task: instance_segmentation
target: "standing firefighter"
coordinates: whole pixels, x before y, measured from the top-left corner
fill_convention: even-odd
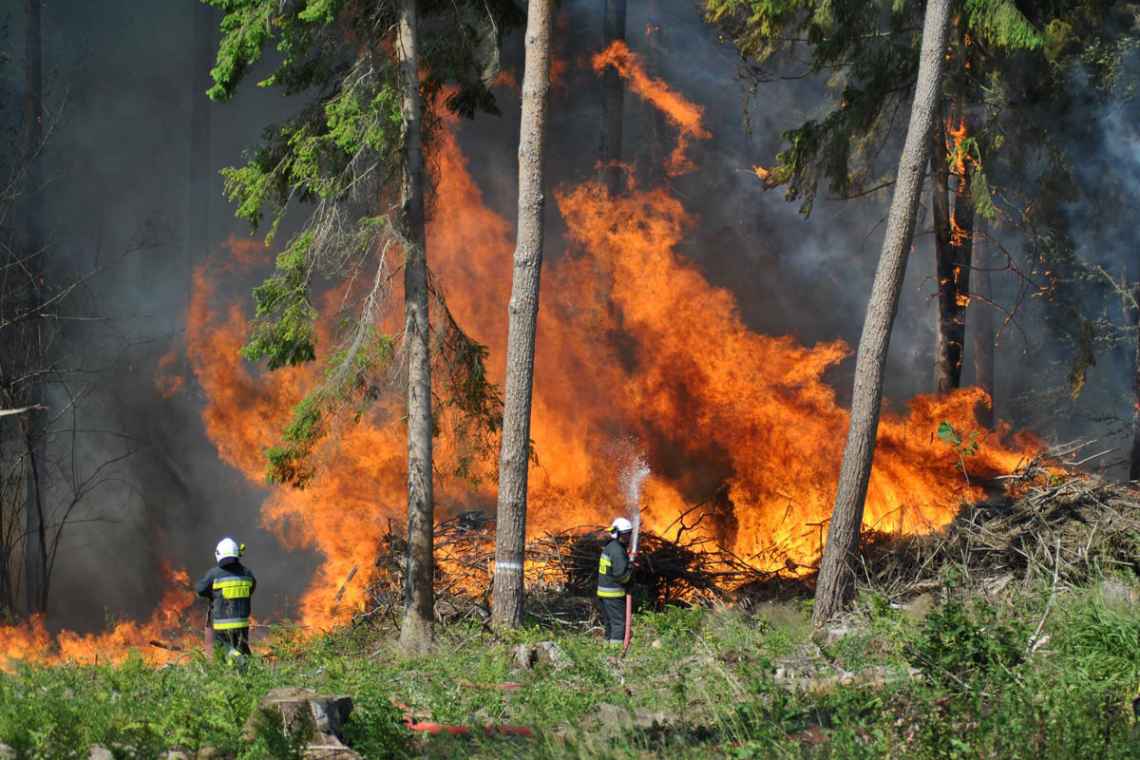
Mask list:
[[[218,543],[215,552],[217,565],[209,570],[196,585],[196,593],[211,601],[210,616],[214,636],[215,654],[224,656],[228,661],[237,661],[250,654],[249,633],[251,610],[251,598],[256,586],[256,581],[252,572],[241,563],[239,558],[244,546],[239,546],[233,539],[226,537]]]
[[[605,635],[606,643],[613,646],[623,646],[625,635],[625,625],[626,597],[632,573],[631,563],[627,550],[631,540],[633,527],[629,520],[619,517],[614,519],[609,530],[611,536],[600,555],[597,593],[605,625]]]

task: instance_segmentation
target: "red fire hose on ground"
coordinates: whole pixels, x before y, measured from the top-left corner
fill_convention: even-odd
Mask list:
[[[430,721],[417,721],[412,710],[408,705],[393,701],[393,705],[403,711],[403,722],[406,728],[412,731],[432,735],[438,735],[442,734],[460,736],[470,735],[480,729],[462,725],[446,724]],[[530,727],[501,724],[489,724],[481,727],[482,732],[488,736],[515,736],[532,737],[536,734]],[[495,686],[504,690],[521,688],[519,684],[508,683]]]

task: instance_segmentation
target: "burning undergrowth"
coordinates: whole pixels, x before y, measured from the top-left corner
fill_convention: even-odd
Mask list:
[[[928,535],[905,536],[868,531],[863,534],[860,580],[863,587],[896,599],[945,586],[948,568],[964,574],[962,582],[993,592],[1011,583],[1084,585],[1108,573],[1140,573],[1140,489],[1032,462],[1013,475],[987,484],[988,497],[963,506],[945,529]],[[680,529],[671,540],[654,533],[644,534],[634,575],[634,594],[641,604],[660,610],[669,605],[735,605],[750,607],[759,602],[810,596],[817,568],[790,566],[770,571],[760,569],[708,539]],[[528,593],[528,613],[541,623],[560,627],[589,626],[594,617],[593,600],[597,579],[597,559],[607,537],[589,526],[544,533],[527,541],[525,570]],[[446,623],[462,620],[489,621],[495,523],[480,512],[472,512],[438,523],[435,532],[438,560],[435,581],[437,620]],[[368,607],[356,620],[373,619],[398,623],[403,601],[404,526],[392,522],[384,539],[368,594]],[[698,523],[700,505],[684,516]]]
[[[658,610],[675,604],[706,604],[733,601],[737,589],[766,585],[784,579],[802,590],[806,587],[798,576],[759,570],[708,539],[680,534],[672,541],[650,532],[640,536],[639,558],[633,575],[638,599]],[[586,525],[531,537],[526,544],[525,578],[528,595],[528,614],[547,624],[573,627],[588,623],[592,617],[592,600],[596,590],[598,556],[607,538],[604,533]],[[436,567],[435,577],[436,615],[440,623],[461,620],[489,621],[495,547],[495,523],[481,512],[469,512],[435,525]],[[405,534],[403,525],[393,522],[383,540],[369,592],[368,609],[356,619],[379,619],[397,624],[403,603]]]

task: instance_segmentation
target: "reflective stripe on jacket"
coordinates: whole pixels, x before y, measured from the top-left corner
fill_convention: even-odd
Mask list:
[[[211,600],[211,612],[212,626],[214,630],[230,630],[250,627],[251,599],[256,587],[256,580],[252,572],[235,559],[229,559],[223,564],[210,569],[203,578],[198,581],[195,590],[198,595]]]
[[[626,588],[632,576],[632,570],[626,548],[616,539],[611,539],[605,546],[601,554],[599,562],[597,596],[604,598],[623,597],[628,593]]]

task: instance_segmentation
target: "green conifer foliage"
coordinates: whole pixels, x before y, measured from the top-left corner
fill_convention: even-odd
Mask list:
[[[346,410],[357,416],[376,395],[375,377],[389,365],[398,346],[375,328],[381,281],[391,277],[393,265],[386,254],[401,238],[393,220],[397,210],[404,130],[393,48],[398,5],[394,0],[364,3],[351,0],[202,0],[223,12],[219,47],[208,97],[221,102],[236,96],[249,71],[265,57],[275,65],[256,85],[305,98],[297,113],[283,122],[267,126],[263,140],[242,165],[223,169],[225,191],[239,217],[264,233],[267,245],[274,245],[286,214],[306,219],[297,233],[280,245],[274,272],[253,290],[255,313],[243,356],[250,361],[264,361],[270,370],[314,361],[318,357],[315,294],[317,283],[367,282],[374,286],[340,317],[332,346],[321,348],[325,380],[300,403],[279,444],[268,451],[270,480],[302,486],[313,474],[306,460],[315,443],[328,432],[330,418]],[[429,0],[420,3],[422,91],[427,103],[446,94],[445,106],[461,115],[497,111],[490,87],[497,73],[500,36],[523,21],[525,13],[510,0]],[[445,364],[443,404],[472,419],[465,424],[494,432],[499,405],[496,387],[485,381],[484,348],[469,338],[442,307],[436,330],[437,359]]]

